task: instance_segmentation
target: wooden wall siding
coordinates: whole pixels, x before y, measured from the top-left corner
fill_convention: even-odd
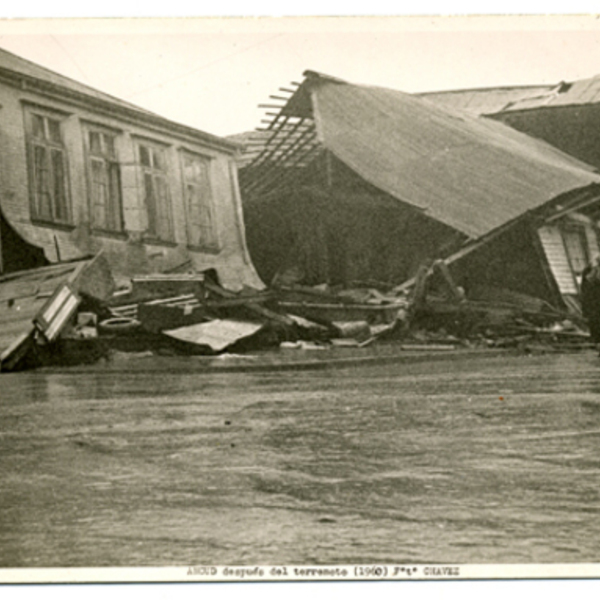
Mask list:
[[[173,269],[187,262],[199,270],[215,268],[223,284],[232,289],[239,289],[245,285],[260,288],[264,287],[248,256],[243,225],[237,222],[241,213],[240,198],[232,182],[233,154],[204,144],[200,132],[196,141],[166,128],[148,127],[144,123],[96,113],[93,108],[72,105],[68,102],[45,97],[30,89],[18,89],[0,83],[0,205],[10,226],[28,242],[43,249],[49,261],[78,259],[102,249],[116,274],[127,275]],[[41,226],[31,220],[24,111],[35,104],[64,114],[63,135],[68,154],[68,176],[74,228]],[[86,127],[91,123],[118,132],[117,147],[121,169],[124,223],[125,230],[121,236],[93,232],[91,225],[86,157],[84,146]],[[182,149],[211,158],[215,225],[218,229],[219,250],[208,250],[188,247],[183,176],[179,154]],[[147,219],[136,155],[136,145],[141,137],[165,146],[169,166],[168,183],[173,219],[173,242],[169,244],[151,242],[144,237]]]
[[[552,272],[562,294],[578,294],[578,289],[568,259],[560,229],[558,225],[545,225],[539,229],[539,236]]]

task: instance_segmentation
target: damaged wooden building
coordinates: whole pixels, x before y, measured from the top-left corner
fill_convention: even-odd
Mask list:
[[[248,157],[239,171],[249,249],[260,276],[266,281],[281,280],[307,284],[372,285],[394,286],[411,280],[422,266],[442,257],[469,298],[486,298],[500,288],[533,296],[560,308],[576,308],[577,278],[585,263],[600,253],[596,214],[600,203],[600,179],[596,167],[502,123],[449,108],[429,99],[385,88],[353,84],[308,70],[302,83],[281,92],[267,108],[267,125],[248,142]],[[545,91],[540,86],[510,93],[512,98]]]
[[[246,246],[235,159],[239,146],[226,140],[169,120],[34,64],[0,49],[0,275],[54,263],[76,260],[102,251],[116,276],[146,273],[215,270],[222,284],[234,290],[245,286],[264,287],[251,264]]]
[[[442,108],[496,120],[528,135],[545,141],[566,153],[600,170],[600,75],[590,78],[569,82],[562,81],[555,84],[463,89],[423,93],[418,95]],[[561,218],[556,218],[546,224],[541,232],[548,255],[549,264],[561,291],[568,295],[578,294],[580,272],[598,255],[597,240],[597,230],[600,219],[600,206],[593,200],[576,211],[566,210]]]

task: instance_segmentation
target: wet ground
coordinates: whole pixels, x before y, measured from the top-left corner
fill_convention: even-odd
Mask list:
[[[135,566],[205,564],[461,563],[594,562],[600,561],[600,359],[590,352],[571,355],[471,357],[406,364],[358,365],[342,369],[292,372],[200,373],[192,366],[171,374],[164,362],[136,371],[117,373],[101,368],[0,375],[0,567]]]

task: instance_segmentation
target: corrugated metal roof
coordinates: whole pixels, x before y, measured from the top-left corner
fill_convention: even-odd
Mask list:
[[[479,237],[566,192],[600,182],[600,177],[590,166],[567,155],[542,141],[532,138],[498,122],[443,110],[429,102],[395,90],[345,83],[310,72],[308,81],[313,87],[313,105],[318,132],[324,146],[367,181],[399,200],[423,210],[427,215],[473,238]]]
[[[554,107],[574,105],[592,104],[600,102],[600,75],[594,77],[573,82],[562,82],[552,85],[502,87],[419,93],[415,95],[444,108],[468,113],[477,116],[548,107]]]
[[[516,102],[549,93],[557,86],[551,85],[540,85],[538,86],[522,86],[486,88],[459,90],[420,93],[415,95],[444,108],[464,112],[476,116],[500,112],[508,106]]]
[[[600,75],[587,79],[580,80],[570,83],[560,83],[545,94],[523,99],[513,102],[504,108],[502,112],[516,111],[547,107],[554,107],[574,105],[594,104],[600,102]]]

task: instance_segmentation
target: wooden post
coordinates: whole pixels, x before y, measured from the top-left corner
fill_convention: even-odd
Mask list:
[[[1,212],[0,213],[0,276],[4,273],[3,252],[2,230],[2,223],[4,222],[4,218]]]
[[[426,299],[426,287],[427,281],[430,271],[429,267],[426,265],[421,265],[414,279],[414,286],[410,301],[409,311],[412,316],[424,306]]]
[[[453,300],[458,304],[465,300],[464,295],[461,290],[457,287],[446,263],[442,260],[436,260],[433,266],[434,270],[440,273],[446,283],[448,288],[450,291]]]

